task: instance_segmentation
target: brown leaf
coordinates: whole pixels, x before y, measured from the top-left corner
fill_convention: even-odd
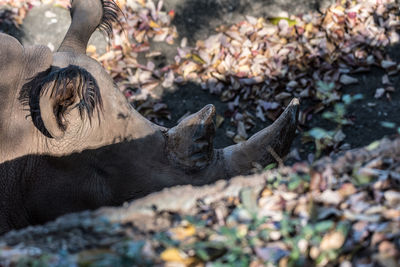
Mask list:
[[[357,79],[345,74],[342,74],[340,78],[340,82],[345,85],[356,84],[359,82],[358,79]]]
[[[320,249],[323,251],[331,250],[335,250],[341,248],[343,245],[346,239],[343,233],[339,231],[335,231],[327,234],[323,237],[321,242],[320,245]]]

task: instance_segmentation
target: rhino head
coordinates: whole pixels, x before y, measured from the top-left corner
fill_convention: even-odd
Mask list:
[[[116,20],[117,8],[112,0],[74,0],[71,9],[71,25],[58,51],[53,53],[45,46],[22,47],[20,43],[11,36],[0,34],[0,128],[0,233],[32,224],[40,224],[66,213],[95,208],[107,205],[119,205],[126,201],[137,198],[166,187],[183,184],[201,185],[251,172],[255,163],[265,165],[286,154],[294,137],[297,123],[298,101],[294,99],[280,117],[270,126],[251,137],[248,141],[221,149],[213,149],[215,107],[211,105],[188,117],[171,130],[154,124],[135,111],[100,64],[86,55],[86,47],[91,34],[99,27],[111,31],[111,22]]]

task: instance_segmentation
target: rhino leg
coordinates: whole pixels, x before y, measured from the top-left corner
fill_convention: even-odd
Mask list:
[[[118,13],[119,9],[113,0],[73,0],[71,8],[71,16],[72,20],[68,31],[58,51],[59,52],[73,52],[81,54],[85,54],[87,45],[90,38],[94,31],[98,28],[110,35],[112,34],[112,23],[118,21]]]
[[[213,140],[215,136],[215,127],[213,119],[215,116],[215,107],[212,105],[207,105],[198,112],[186,118],[175,127],[171,129],[167,132],[167,154],[171,163],[187,171],[194,171],[202,169],[208,165],[213,155]]]
[[[188,117],[175,127],[171,129],[166,133],[167,139],[167,155],[171,163],[187,172],[195,174],[198,179],[191,180],[191,183],[198,184],[210,183],[220,179],[229,178],[234,176],[247,174],[254,168],[254,164],[259,164],[265,166],[270,163],[278,161],[288,153],[296,132],[299,103],[298,99],[293,99],[287,108],[273,124],[257,133],[245,142],[222,149],[213,149],[213,140],[215,133],[215,128],[213,120],[215,113],[215,109],[212,105],[208,105],[198,112]]]

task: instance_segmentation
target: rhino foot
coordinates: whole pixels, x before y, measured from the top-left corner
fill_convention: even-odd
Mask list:
[[[212,105],[208,105],[196,113],[191,115],[183,120],[175,127],[171,129],[167,132],[167,154],[171,162],[181,168],[187,171],[194,171],[199,170],[207,166],[212,158],[213,154],[213,141],[215,134],[215,126],[213,120],[215,116],[215,107]]]

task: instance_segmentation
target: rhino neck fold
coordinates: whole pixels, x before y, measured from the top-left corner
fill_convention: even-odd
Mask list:
[[[162,137],[164,142],[164,132],[168,130],[161,126],[155,124],[145,118],[141,114],[131,107],[131,109],[129,112],[129,116],[128,120],[124,123],[125,125],[125,129],[123,135],[125,138],[132,139],[139,139],[154,135]]]
[[[86,24],[82,24],[78,19],[73,19],[69,29],[58,51],[59,52],[73,52],[81,54],[86,54],[86,48],[90,38],[97,26],[88,25]]]

